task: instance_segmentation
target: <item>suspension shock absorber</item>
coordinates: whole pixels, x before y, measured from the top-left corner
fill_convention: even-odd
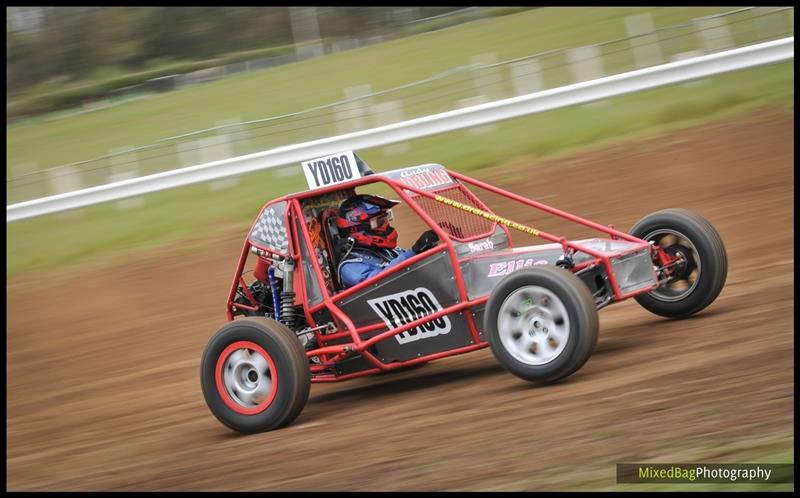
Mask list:
[[[268,280],[270,287],[272,299],[273,301],[274,317],[276,321],[280,321],[281,317],[280,308],[279,295],[277,287],[277,282],[275,276],[275,270],[273,266],[270,266],[267,272],[268,276]]]
[[[280,296],[280,321],[287,326],[291,328],[294,326],[295,318],[294,298],[295,294],[293,290],[293,275],[294,265],[292,259],[287,259],[283,261],[283,287]]]

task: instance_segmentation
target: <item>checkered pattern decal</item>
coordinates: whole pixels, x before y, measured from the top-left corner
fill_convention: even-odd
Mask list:
[[[262,213],[254,227],[250,235],[251,241],[288,255],[289,250],[287,233],[284,224],[284,215],[286,207],[286,202],[282,201],[268,206]]]

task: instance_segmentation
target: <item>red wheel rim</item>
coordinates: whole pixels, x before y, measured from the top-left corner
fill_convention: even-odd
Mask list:
[[[261,346],[250,341],[237,341],[226,347],[218,357],[215,369],[216,387],[221,398],[228,408],[239,414],[248,415],[253,415],[263,412],[273,401],[277,392],[278,382],[277,370],[272,358]],[[259,388],[267,381],[271,384],[268,389],[268,393],[264,399],[249,407],[244,405],[241,400],[234,399],[229,389],[235,391],[237,387],[243,393],[243,397],[257,393]],[[260,358],[266,361],[268,370],[264,373]],[[234,354],[238,355],[236,359],[232,358]]]

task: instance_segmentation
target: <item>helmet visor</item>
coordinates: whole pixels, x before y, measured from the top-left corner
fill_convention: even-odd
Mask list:
[[[383,227],[386,224],[393,220],[393,215],[391,210],[379,215],[369,219],[370,229],[375,229]]]

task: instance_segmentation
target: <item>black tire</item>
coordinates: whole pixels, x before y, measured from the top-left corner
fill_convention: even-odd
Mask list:
[[[690,316],[709,306],[719,295],[726,281],[728,264],[725,247],[719,234],[707,219],[697,213],[683,209],[666,209],[648,215],[635,224],[629,234],[648,241],[654,241],[669,251],[683,253],[687,258],[687,262],[679,267],[676,280],[668,285],[663,285],[650,293],[634,296],[638,303],[652,313],[668,318],[681,318]],[[678,233],[679,238],[670,232]]]
[[[284,325],[272,319],[261,317],[246,317],[227,323],[209,340],[201,359],[201,386],[206,403],[213,414],[227,427],[242,433],[253,433],[271,430],[288,425],[299,415],[308,400],[311,379],[308,361],[303,348],[294,333]],[[242,365],[239,373],[248,368],[253,372],[245,373],[253,382],[270,386],[267,398],[251,407],[236,398],[237,390],[228,391],[225,381],[225,370],[234,379],[232,358],[236,351],[246,351],[247,358],[254,358],[256,353],[263,358],[256,348],[261,348],[267,356],[268,375],[256,373],[258,368],[250,368],[246,360],[235,365]],[[219,382],[217,378],[218,365],[221,371]],[[241,382],[247,382],[244,376],[239,376]],[[226,353],[224,358],[220,357],[230,348],[234,348]],[[240,348],[234,345],[241,342]]]
[[[594,351],[598,336],[598,314],[590,291],[580,279],[565,269],[543,266],[513,273],[500,282],[493,290],[488,301],[484,321],[484,329],[494,356],[505,369],[524,380],[540,383],[550,383],[570,375],[582,367]],[[536,338],[549,337],[547,325],[566,330],[563,347],[560,340],[550,360],[545,357],[537,360],[539,344],[524,346],[525,342]],[[535,326],[540,312],[553,317],[551,321],[544,320]],[[520,306],[530,305],[527,309],[515,308],[513,300],[522,299]],[[553,343],[547,339],[548,348],[542,350],[543,356]],[[500,326],[501,312],[506,321]],[[563,315],[561,321],[559,326],[557,315]],[[519,330],[517,326],[525,327],[529,330]],[[552,300],[552,295],[558,299],[558,303]],[[512,315],[516,310],[518,317]],[[515,324],[508,325],[509,320]]]

